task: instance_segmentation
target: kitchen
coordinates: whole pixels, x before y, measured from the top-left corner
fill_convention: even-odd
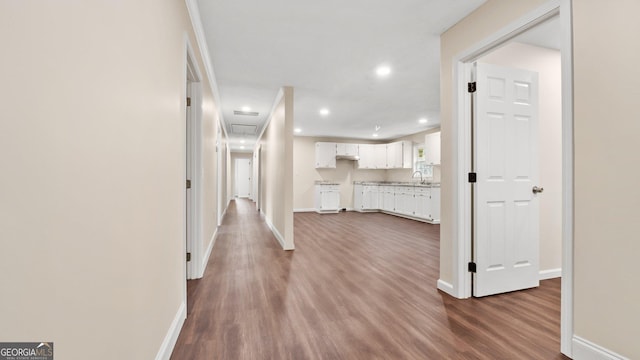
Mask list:
[[[293,203],[294,212],[336,213],[340,211],[381,212],[438,225],[440,219],[440,134],[439,127],[416,132],[412,135],[376,142],[359,139],[294,136],[294,162]]]

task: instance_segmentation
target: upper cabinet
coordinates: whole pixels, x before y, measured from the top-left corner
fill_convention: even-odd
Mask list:
[[[392,143],[386,145],[386,168],[391,169],[408,168],[412,168],[412,156],[413,150],[411,141],[400,141]]]
[[[387,167],[387,155],[386,144],[374,144],[374,169],[386,169]]]
[[[358,156],[359,153],[358,148],[358,144],[344,143],[337,143],[337,151],[336,155],[339,156],[350,157],[354,157]]]
[[[315,168],[336,168],[337,143],[320,142],[316,142],[315,145]]]
[[[441,165],[441,132],[435,132],[425,135],[425,161],[427,165]]]
[[[358,144],[359,159],[357,164],[359,169],[375,169],[375,161],[374,144]]]

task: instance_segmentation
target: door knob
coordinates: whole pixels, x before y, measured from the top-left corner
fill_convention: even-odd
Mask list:
[[[544,191],[544,188],[536,186],[535,185],[532,189],[532,191],[534,194],[541,193]]]

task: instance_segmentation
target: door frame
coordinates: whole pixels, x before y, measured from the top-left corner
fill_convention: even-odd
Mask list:
[[[470,102],[467,90],[467,84],[471,79],[471,63],[480,57],[553,16],[559,15],[561,26],[562,108],[562,189],[562,274],[561,297],[561,352],[568,356],[572,357],[573,319],[573,157],[573,92],[572,31],[571,0],[551,0],[454,57],[453,62],[453,109],[452,138],[454,142],[452,146],[452,176],[449,185],[452,190],[452,224],[453,228],[452,245],[452,265],[453,275],[451,287],[448,288],[439,282],[439,288],[455,297],[463,299],[471,297],[471,277],[466,265],[471,261],[471,191],[466,175],[471,166],[471,135],[469,121],[471,115]]]
[[[187,93],[192,98],[189,113],[191,126],[186,126],[188,122],[184,121],[184,132],[183,141],[185,141],[183,148],[185,153],[183,158],[186,166],[187,156],[191,156],[191,174],[185,174],[184,185],[189,175],[192,184],[189,196],[185,188],[184,211],[184,240],[185,248],[181,255],[184,260],[186,272],[185,277],[185,288],[187,279],[200,278],[203,271],[201,262],[203,254],[201,237],[202,233],[202,203],[203,173],[202,168],[203,146],[202,117],[202,76],[195,57],[194,52],[187,35],[185,33],[185,48],[184,85],[182,103],[184,107],[184,114],[186,114],[186,103]],[[189,204],[189,212],[191,216],[191,221],[187,221],[187,195],[190,199]],[[191,261],[187,263],[186,258],[187,249],[191,252]],[[189,152],[187,150],[187,135],[191,140]]]

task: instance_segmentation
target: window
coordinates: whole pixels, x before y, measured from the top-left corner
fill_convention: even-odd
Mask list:
[[[416,170],[423,174],[422,175],[423,178],[429,178],[433,177],[433,165],[426,165],[425,148],[425,144],[414,144],[413,148],[414,154],[413,158],[414,160],[413,165],[414,177],[419,178],[420,176],[419,174],[415,174]]]

